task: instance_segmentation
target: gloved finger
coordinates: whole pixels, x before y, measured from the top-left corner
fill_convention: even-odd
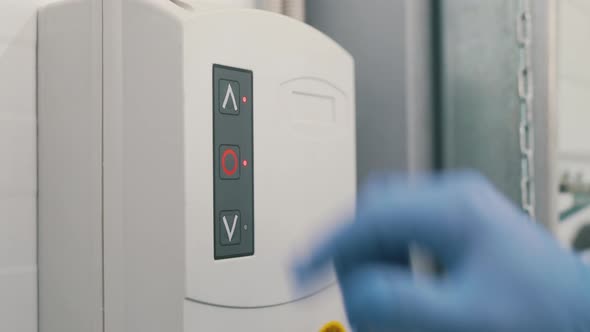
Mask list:
[[[362,209],[369,209],[373,202],[377,202],[388,195],[394,194],[392,191],[400,192],[398,193],[413,191],[440,180],[441,176],[428,173],[410,174],[394,173],[379,173],[378,172],[370,175],[361,190],[358,200],[359,207]],[[402,246],[399,250],[389,251],[384,251],[382,256],[378,260],[385,260],[393,264],[406,267],[410,264],[409,248]],[[343,269],[352,263],[341,259],[337,263],[339,269]],[[453,173],[449,173],[449,177],[453,175]]]
[[[305,273],[314,274],[336,257],[351,267],[368,262],[382,260],[391,255],[398,257],[406,253],[409,244],[417,244],[433,252],[438,258],[448,262],[462,253],[470,227],[465,227],[464,216],[461,215],[464,203],[461,196],[456,194],[456,189],[433,182],[428,185],[422,185],[415,190],[398,190],[394,188],[369,204],[361,207],[351,222],[344,226],[315,251],[311,258],[297,269],[300,280],[305,281]]]
[[[366,256],[360,256],[356,259],[351,259],[350,255],[344,256],[336,255],[333,259],[334,267],[337,273],[341,275],[356,268],[359,264],[384,263],[398,267],[411,269],[410,260],[410,247],[401,247],[396,250],[384,250],[379,254],[375,254],[373,258]]]
[[[365,266],[341,278],[341,286],[347,315],[351,324],[359,331],[421,331],[426,332],[433,331],[456,331],[463,327],[465,320],[458,319],[458,313],[464,312],[459,301],[453,300],[449,293],[436,280],[413,279],[411,271],[384,265],[377,264]]]

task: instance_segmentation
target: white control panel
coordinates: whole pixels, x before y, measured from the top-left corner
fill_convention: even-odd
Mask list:
[[[46,139],[64,143],[61,138],[77,132],[78,138],[60,146],[44,143],[42,155],[48,159],[40,174],[48,178],[42,191],[42,202],[77,200],[77,206],[54,205],[42,219],[53,235],[63,231],[64,241],[49,241],[47,257],[62,262],[59,249],[71,245],[66,220],[88,200],[84,223],[91,232],[98,226],[102,247],[87,255],[101,267],[99,281],[102,297],[88,309],[105,308],[99,324],[106,332],[257,331],[319,331],[328,321],[346,322],[339,288],[330,274],[314,290],[294,291],[291,270],[295,257],[308,251],[346,208],[353,210],[356,193],[354,62],[350,55],[328,37],[301,22],[274,13],[215,5],[200,1],[121,0],[116,15],[104,12],[102,54],[85,65],[102,64],[102,93],[89,95],[102,98],[98,107],[79,108],[80,103],[69,105],[67,93],[51,83],[65,67],[68,57],[42,61],[40,70],[46,72],[39,88],[62,96],[48,101],[40,127]],[[60,5],[41,17],[48,30],[39,52],[54,56],[52,38],[56,38],[70,15],[62,16]],[[68,161],[67,169],[89,185],[67,184],[63,169],[57,167],[63,157]],[[79,3],[64,3],[63,10],[84,10]],[[50,113],[70,120],[60,125]],[[87,275],[94,275],[96,264],[89,264]],[[53,306],[47,313],[66,316]],[[70,300],[66,289],[59,300]],[[62,190],[52,190],[51,185],[57,183]],[[74,192],[91,190],[86,196]],[[58,332],[80,332],[65,328]]]

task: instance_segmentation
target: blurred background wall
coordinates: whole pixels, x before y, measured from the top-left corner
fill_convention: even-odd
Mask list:
[[[582,0],[559,0],[558,4],[557,17],[557,75],[556,79],[558,119],[557,124],[559,132],[556,151],[561,192],[559,198],[560,225],[558,234],[564,242],[571,243],[578,250],[587,252],[586,256],[590,259],[590,126],[590,43],[588,43],[590,34],[590,2]]]
[[[567,173],[574,177],[581,176],[590,182],[590,120],[590,2],[583,0],[560,0],[559,5],[559,27],[558,79],[559,83],[558,92],[558,106],[560,114],[558,151],[560,162],[560,170],[562,174]]]
[[[521,171],[519,141],[519,107],[516,75],[519,64],[519,51],[516,39],[516,26],[519,2],[510,0],[479,1],[461,0],[402,0],[380,1],[329,0],[311,1],[307,2],[307,22],[327,33],[347,49],[355,58],[357,66],[357,117],[359,181],[363,181],[369,174],[381,171],[398,171],[416,173],[425,170],[474,169],[484,174],[505,194],[517,204],[521,203],[520,187]],[[549,227],[556,222],[555,201],[556,192],[554,146],[556,131],[551,121],[555,91],[551,85],[555,46],[553,42],[555,2],[551,0],[533,1],[534,74],[537,93],[534,101],[537,151],[535,156],[537,209],[537,218]]]

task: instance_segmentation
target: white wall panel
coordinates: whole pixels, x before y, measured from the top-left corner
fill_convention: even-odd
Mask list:
[[[0,5],[0,331],[21,332],[37,332],[37,267],[36,244],[36,125],[36,10],[38,1],[30,0],[1,0]]]
[[[559,32],[558,36],[559,42],[558,54],[559,60],[558,64],[559,86],[558,94],[559,124],[559,150],[562,160],[571,161],[590,161],[590,38],[590,2],[583,0],[561,0],[559,4]]]

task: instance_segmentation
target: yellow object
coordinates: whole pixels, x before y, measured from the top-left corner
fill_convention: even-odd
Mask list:
[[[336,321],[333,321],[328,323],[321,328],[319,332],[346,332],[346,330],[342,324]]]

